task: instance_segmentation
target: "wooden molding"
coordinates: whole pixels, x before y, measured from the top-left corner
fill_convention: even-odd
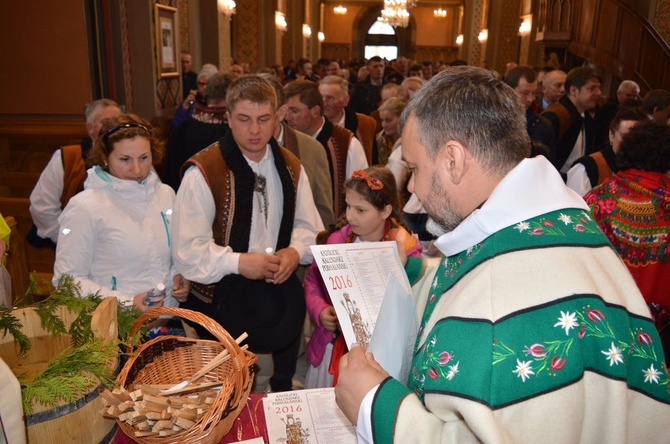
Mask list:
[[[0,137],[12,138],[15,137],[29,137],[33,138],[52,137],[79,138],[87,137],[86,125],[82,118],[56,118],[52,117],[38,118],[33,117],[23,118],[14,117],[4,118],[0,117]]]

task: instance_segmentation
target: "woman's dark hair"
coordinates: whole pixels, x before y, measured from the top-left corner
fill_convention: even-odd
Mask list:
[[[622,121],[631,121],[642,122],[648,120],[648,116],[641,107],[633,106],[626,106],[622,105],[614,117],[610,124],[609,129],[613,133],[617,131]]]
[[[164,153],[164,142],[157,134],[150,124],[150,123],[136,115],[132,114],[122,114],[117,117],[103,121],[101,129],[94,141],[94,145],[88,155],[88,163],[93,166],[98,165],[106,168],[109,156],[114,148],[114,144],[125,139],[132,139],[136,137],[143,137],[150,141],[152,160],[154,166],[160,164]]]
[[[670,127],[667,123],[648,120],[639,123],[630,129],[628,133],[623,136],[621,146],[618,155],[617,160],[621,170],[632,168],[653,172],[666,173],[670,171]]]

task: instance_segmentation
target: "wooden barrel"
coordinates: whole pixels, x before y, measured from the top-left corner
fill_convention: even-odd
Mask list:
[[[66,443],[109,443],[117,429],[115,421],[104,419],[100,412],[104,407],[103,399],[98,395],[102,387],[95,387],[85,396],[72,403],[62,405],[25,416],[28,444],[35,444],[51,442]]]
[[[110,441],[116,429],[115,421],[104,419],[100,413],[104,406],[99,394],[100,387],[92,387],[87,394],[75,402],[52,407],[33,405],[33,414],[25,416],[27,443],[37,444],[47,442],[70,443],[105,443]],[[21,354],[11,335],[6,335],[0,339],[0,355],[15,374],[31,378],[47,366],[50,360],[70,345],[70,337],[66,335],[54,339],[40,324],[39,318],[32,307],[12,311],[23,325],[22,330],[30,339],[33,347],[28,351]],[[118,336],[116,323],[117,303],[116,298],[105,298],[93,314],[91,323],[95,336],[107,339],[114,339]],[[65,308],[60,308],[57,315],[68,327],[77,317]],[[110,363],[110,367],[116,368],[117,364],[116,360]]]

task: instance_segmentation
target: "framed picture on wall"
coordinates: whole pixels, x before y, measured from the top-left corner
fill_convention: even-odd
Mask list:
[[[158,78],[174,77],[179,75],[179,69],[178,64],[180,61],[178,57],[177,40],[177,10],[178,9],[160,4],[155,4],[155,22],[156,38]]]

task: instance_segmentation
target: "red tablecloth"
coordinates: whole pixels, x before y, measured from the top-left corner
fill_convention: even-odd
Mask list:
[[[238,417],[235,421],[230,431],[220,442],[220,444],[227,443],[233,443],[257,437],[263,437],[265,443],[269,442],[265,420],[263,405],[262,399],[266,396],[262,394],[251,394],[250,398]],[[130,437],[126,436],[120,428],[111,440],[111,444],[130,444],[134,442]]]

